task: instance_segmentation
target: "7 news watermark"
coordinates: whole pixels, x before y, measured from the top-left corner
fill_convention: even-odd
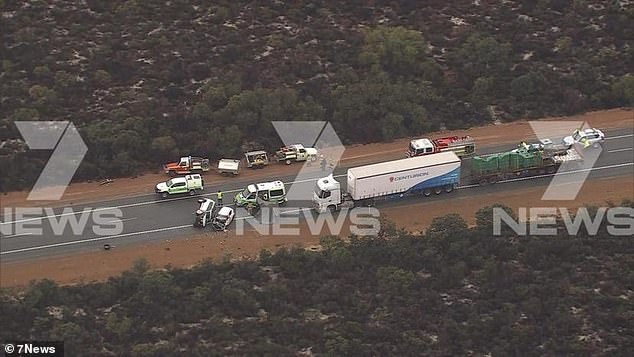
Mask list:
[[[3,345],[4,356],[8,357],[13,356],[39,356],[64,357],[64,341],[10,341]]]
[[[72,235],[83,235],[89,231],[99,236],[120,235],[123,231],[123,211],[118,208],[83,208],[80,212],[66,206],[61,212],[56,212],[52,207],[20,207],[16,208],[6,207],[3,210],[3,222],[0,222],[0,233],[6,238],[31,235],[39,236],[44,234],[44,229],[50,229],[54,236]]]
[[[72,178],[79,167],[88,149],[74,124],[69,121],[19,121],[15,123],[30,150],[52,150],[52,154],[27,197],[27,201],[57,201],[61,199]],[[61,212],[57,212],[51,207],[5,207],[0,218],[0,234],[5,238],[9,238],[30,235],[43,235],[45,229],[52,231],[54,236],[60,236],[72,234],[78,236],[90,231],[96,235],[101,236],[117,235],[123,233],[123,212],[117,208],[84,208],[78,211],[66,206]]]
[[[591,210],[585,207],[580,207],[573,214],[567,207],[534,207],[530,208],[519,207],[517,220],[502,207],[493,207],[493,236],[502,236],[505,226],[518,235],[525,236],[557,236],[561,227],[565,228],[569,236],[577,236],[583,227],[589,236],[597,236],[602,226],[606,226],[606,231],[610,236],[629,237],[634,236],[634,207],[601,207]]]
[[[348,228],[351,234],[358,236],[377,236],[381,228],[380,215],[379,210],[373,207],[360,207],[349,209],[342,209],[337,215],[329,212],[314,215],[310,209],[289,209],[277,207],[263,207],[257,217],[250,216],[236,221],[236,235],[244,235],[247,230],[253,230],[262,235],[274,235],[299,236],[301,232],[300,219],[305,223],[308,230],[312,236],[331,235],[341,235],[344,229],[346,221],[350,222]]]
[[[558,236],[564,229],[569,236],[577,236],[584,233],[588,236],[595,236],[606,233],[610,236],[619,237],[634,237],[634,207],[602,207],[594,208],[580,207],[573,213],[566,207],[519,207],[517,219],[510,214],[504,207],[492,207],[493,236],[499,236],[511,231],[520,236]],[[564,162],[551,181],[542,197],[542,201],[570,201],[575,200],[593,168],[597,162],[603,150],[601,144],[585,145],[579,149],[583,160],[583,170],[576,170],[574,175],[566,175],[567,168]],[[558,132],[565,132],[570,133],[589,128],[588,124],[584,122],[564,121],[530,121],[530,125],[541,142],[552,139],[552,135]],[[601,231],[602,226],[605,230]]]

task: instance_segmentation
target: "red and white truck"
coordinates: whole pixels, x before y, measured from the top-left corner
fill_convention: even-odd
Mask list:
[[[436,139],[421,138],[423,139],[415,139],[411,141],[407,153],[407,157],[413,157],[432,154],[441,152],[452,151],[459,157],[468,157],[475,154],[475,140],[469,136],[453,136],[449,137],[445,137]]]
[[[163,171],[171,176],[193,174],[199,174],[210,170],[210,164],[209,159],[202,158],[198,157],[187,156],[185,157],[181,157],[179,162],[174,162],[163,165]]]

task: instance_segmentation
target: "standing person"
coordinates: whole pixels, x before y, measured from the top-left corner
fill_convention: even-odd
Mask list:
[[[221,191],[219,190],[218,189],[217,196],[217,200],[219,205],[222,206],[223,202],[222,204],[222,197],[223,195]]]
[[[325,171],[326,165],[327,165],[327,161],[326,161],[325,157],[322,157],[321,164],[320,162],[321,167],[321,171]]]

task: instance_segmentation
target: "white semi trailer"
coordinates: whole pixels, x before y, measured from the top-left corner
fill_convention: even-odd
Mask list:
[[[320,213],[352,207],[358,202],[371,202],[379,198],[402,197],[413,194],[421,194],[429,197],[432,193],[439,194],[444,191],[448,193],[458,186],[460,179],[461,160],[453,151],[439,153],[409,158],[352,168],[348,169],[346,190],[342,192],[340,183],[331,175],[318,180],[313,195],[313,208]]]

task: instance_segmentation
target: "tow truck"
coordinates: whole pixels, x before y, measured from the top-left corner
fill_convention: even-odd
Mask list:
[[[163,165],[164,172],[172,176],[206,172],[210,170],[210,163],[209,159],[198,157],[189,156],[181,157],[179,162],[174,162]]]
[[[441,152],[452,151],[459,157],[468,157],[475,154],[475,140],[469,136],[453,136],[449,137],[446,137],[435,139],[424,138],[411,140],[407,153],[407,157],[413,157],[432,154]]]
[[[301,144],[295,144],[287,146],[280,148],[276,153],[276,158],[278,162],[283,162],[289,166],[292,162],[309,161],[313,161],[317,160],[317,149],[313,148],[306,148]]]

